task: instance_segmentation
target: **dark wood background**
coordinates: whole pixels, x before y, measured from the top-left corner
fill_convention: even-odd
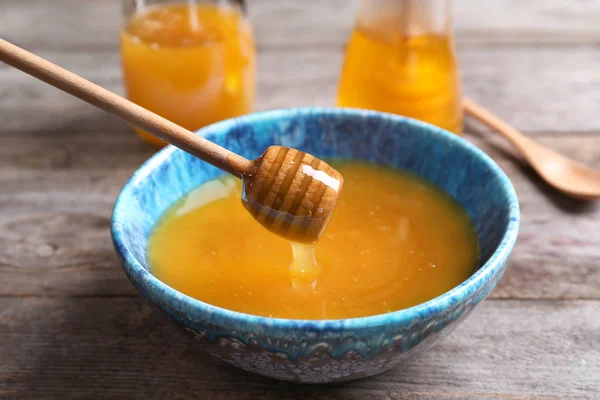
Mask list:
[[[474,124],[467,124],[467,138],[488,152],[513,180],[522,206],[522,231],[508,270],[501,284],[469,320],[435,348],[378,377],[335,386],[304,386],[284,384],[249,374],[210,359],[141,302],[119,266],[109,238],[109,219],[115,198],[127,178],[155,150],[138,140],[124,123],[0,63],[0,397],[42,399],[90,398],[323,399],[453,399],[600,398],[600,206],[567,200],[542,183],[501,138]],[[600,169],[600,3],[593,1],[528,0],[457,0],[454,15],[465,92],[543,144]],[[259,63],[257,109],[333,104],[344,46],[354,18],[355,2],[338,0],[273,1],[253,0],[248,4],[258,43]],[[2,0],[0,7],[0,35],[112,90],[122,93],[118,50],[119,6],[117,1],[88,0]]]

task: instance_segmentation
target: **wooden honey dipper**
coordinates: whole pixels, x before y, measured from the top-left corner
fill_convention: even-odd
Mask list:
[[[259,223],[271,231],[293,242],[306,243],[315,243],[323,232],[335,208],[343,183],[342,175],[322,160],[299,150],[277,146],[268,147],[263,155],[254,160],[248,160],[145,109],[50,62],[4,40],[0,39],[0,60],[18,69],[116,116],[239,178],[243,181],[242,201],[245,207]]]

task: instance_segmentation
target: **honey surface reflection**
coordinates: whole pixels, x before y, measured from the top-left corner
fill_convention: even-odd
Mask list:
[[[410,307],[435,297],[461,283],[475,270],[477,257],[476,235],[467,215],[449,196],[415,176],[364,164],[350,163],[335,163],[334,167],[345,176],[344,189],[326,231],[314,248],[316,265],[310,253],[310,247],[296,249],[296,264],[292,263],[292,249],[289,242],[276,236],[257,223],[240,203],[241,185],[234,178],[226,177],[206,183],[192,192],[168,211],[150,237],[148,257],[152,272],[164,282],[182,292],[211,304],[229,309],[258,315],[299,319],[335,319],[373,315]]]

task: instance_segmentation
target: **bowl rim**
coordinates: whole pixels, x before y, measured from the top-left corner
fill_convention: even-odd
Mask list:
[[[384,325],[410,323],[417,319],[430,314],[440,312],[468,299],[477,289],[481,287],[499,270],[504,268],[518,236],[520,221],[520,212],[518,199],[514,188],[509,178],[497,164],[485,153],[476,146],[465,139],[436,126],[414,119],[384,112],[343,107],[301,107],[263,111],[221,121],[196,131],[200,136],[210,133],[219,135],[224,134],[236,125],[256,123],[262,121],[282,118],[291,115],[310,115],[314,116],[347,115],[366,117],[383,118],[392,123],[404,123],[420,129],[432,131],[455,146],[459,146],[472,153],[478,160],[486,165],[500,181],[502,189],[509,202],[506,228],[499,243],[487,261],[462,283],[434,298],[411,307],[383,314],[343,319],[331,319],[311,320],[267,317],[230,310],[207,303],[182,293],[161,281],[144,268],[125,245],[122,221],[128,216],[124,208],[126,203],[124,199],[131,196],[133,188],[139,184],[176,151],[183,151],[171,145],[162,149],[152,156],[137,169],[123,187],[115,202],[111,219],[111,234],[114,245],[121,258],[123,268],[130,279],[135,276],[137,282],[150,292],[158,292],[171,304],[178,302],[187,310],[192,309],[196,313],[209,316],[213,319],[216,315],[221,322],[269,329],[293,330],[299,328],[310,329],[315,331],[380,327]]]

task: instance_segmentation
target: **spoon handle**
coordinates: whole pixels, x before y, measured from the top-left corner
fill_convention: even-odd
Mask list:
[[[531,144],[531,140],[511,126],[483,107],[468,98],[463,98],[462,104],[464,109],[467,114],[498,132],[512,143],[523,153],[527,155],[527,146]]]
[[[249,171],[254,166],[252,162],[152,112],[73,73],[4,40],[0,39],[0,61],[10,65],[24,72],[126,121],[138,127],[227,172],[238,177]]]

